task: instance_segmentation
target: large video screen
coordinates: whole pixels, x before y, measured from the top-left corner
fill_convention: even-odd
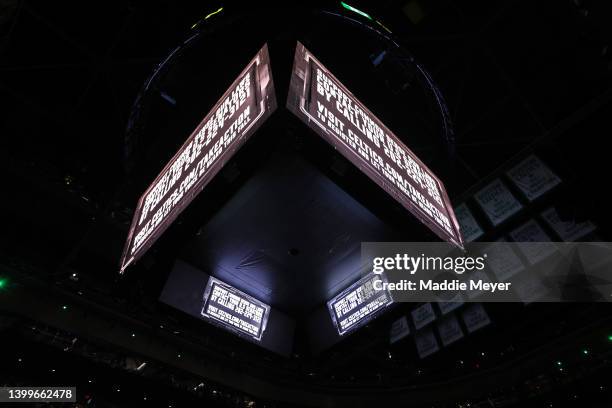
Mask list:
[[[287,103],[287,108],[295,114],[338,150],[349,160],[426,225],[441,238],[463,248],[463,239],[451,204],[443,184],[423,162],[411,151],[298,41]]]
[[[121,261],[121,272],[144,253],[170,225],[174,220],[221,169],[224,165],[276,108],[276,101],[267,46],[265,44],[201,122],[141,197],[136,208]]]
[[[239,279],[232,281],[230,276],[228,280],[222,280],[212,277],[198,267],[179,259],[175,262],[159,297],[160,302],[198,319],[205,321],[238,336],[245,341],[249,342],[273,352],[288,357],[292,354],[295,325],[295,320],[291,317],[269,305],[263,299],[259,299],[245,292],[250,290],[249,286],[237,288],[236,283],[244,283]],[[224,337],[219,333],[213,337],[221,341]]]
[[[213,277],[210,277],[203,298],[204,302],[202,308],[201,315],[216,324],[240,335],[250,336],[259,342],[265,330],[270,310],[270,306],[263,303],[227,284]]]
[[[346,333],[364,325],[373,318],[381,311],[394,302],[388,290],[375,290],[375,281],[380,280],[385,280],[384,275],[370,274],[355,283],[327,302],[327,305],[335,327],[340,335],[344,335]]]

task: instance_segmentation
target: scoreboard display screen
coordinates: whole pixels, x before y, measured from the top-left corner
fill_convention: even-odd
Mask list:
[[[406,146],[298,41],[286,107],[308,125],[383,189],[441,238],[463,248],[463,240],[454,211],[443,184],[423,162]]]
[[[372,319],[388,306],[393,303],[392,297],[388,290],[375,290],[375,280],[385,281],[384,275],[373,274],[369,274],[355,283],[327,302],[327,305],[334,324],[340,335],[343,335],[348,332],[360,327]]]
[[[187,139],[183,145],[141,197],[136,208],[121,261],[121,272],[145,253],[148,249],[220,170],[254,132],[271,114],[276,108],[276,103],[267,45],[264,45]]]
[[[265,330],[270,312],[270,306],[213,277],[210,277],[205,291],[203,297],[203,304],[201,312],[202,317],[223,328],[242,336],[247,336],[260,341]]]

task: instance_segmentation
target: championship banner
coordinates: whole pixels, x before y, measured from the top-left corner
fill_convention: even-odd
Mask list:
[[[465,203],[463,203],[455,208],[455,213],[459,223],[465,242],[469,242],[473,241],[477,239],[484,234],[484,232]]]
[[[548,168],[539,158],[534,155],[530,155],[507,172],[508,176],[521,191],[529,201],[533,201],[547,192],[552,189],[561,182],[561,179]]]
[[[390,344],[396,343],[398,341],[404,338],[410,334],[410,329],[407,317],[403,316],[395,321],[393,323],[390,330]]]
[[[438,351],[440,347],[432,328],[428,328],[415,333],[415,342],[417,350],[418,356],[422,359]]]
[[[457,318],[454,314],[450,314],[438,322],[437,326],[440,337],[442,344],[446,347],[460,339],[464,337],[463,331]]]
[[[431,303],[426,303],[411,311],[414,324],[416,329],[418,330],[424,327],[436,319],[435,313],[433,307]]]
[[[510,191],[500,179],[496,179],[490,183],[475,194],[475,198],[489,219],[493,226],[497,226],[522,209],[520,202],[514,197]]]

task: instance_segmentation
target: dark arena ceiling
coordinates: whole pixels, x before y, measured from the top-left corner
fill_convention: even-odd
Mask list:
[[[471,2],[451,0],[314,1],[299,7],[271,2],[107,2],[66,3],[0,0],[0,163],[3,175],[0,239],[0,385],[76,385],[77,403],[53,406],[142,407],[368,407],[376,405],[423,407],[610,407],[612,400],[612,309],[605,303],[486,303],[490,324],[426,358],[419,357],[413,335],[390,345],[390,325],[420,305],[403,302],[342,339],[319,321],[327,315],[326,302],[360,278],[360,243],[380,241],[439,241],[438,237],[285,107],[296,42],[301,41],[331,72],[444,182],[453,205],[466,203],[483,229],[479,241],[497,241],[530,219],[544,224],[541,213],[552,205],[566,222],[589,222],[596,227],[583,241],[609,241],[611,228],[607,196],[612,73],[612,13],[604,2],[580,0]],[[253,56],[267,42],[278,108],[140,260],[119,275],[120,259],[138,199]],[[266,303],[293,333],[265,348],[198,318],[200,303],[190,315],[191,301],[199,296],[210,275]],[[509,220],[494,227],[474,199],[475,193],[532,153],[543,160],[563,182]],[[554,227],[543,227],[556,241]]]

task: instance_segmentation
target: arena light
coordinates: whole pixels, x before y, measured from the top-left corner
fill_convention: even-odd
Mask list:
[[[223,11],[223,7],[221,7],[215,11],[210,13],[204,17],[204,20],[206,20],[215,15]]]
[[[340,2],[340,3],[344,8],[362,16],[370,20],[373,20],[373,18],[368,14],[344,2]]]
[[[392,34],[392,31],[381,22],[377,20],[375,20],[376,23],[386,31],[391,34]]]
[[[203,20],[207,20],[211,17],[223,11],[223,7],[220,7],[220,8],[206,15],[203,19]],[[200,24],[202,20],[200,20],[192,25],[191,28],[192,30],[196,28]]]

